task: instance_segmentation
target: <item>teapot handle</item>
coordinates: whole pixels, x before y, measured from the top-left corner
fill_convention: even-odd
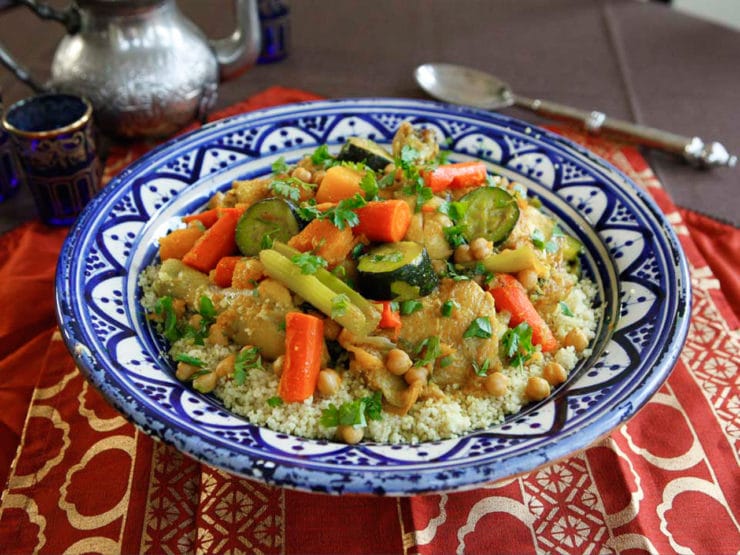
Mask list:
[[[53,20],[57,21],[63,24],[69,33],[75,33],[79,30],[80,24],[79,13],[75,7],[71,6],[64,10],[58,10],[48,5],[39,3],[35,0],[14,0],[15,4],[23,5],[29,8],[41,18]],[[4,65],[21,81],[27,84],[37,93],[46,91],[47,88],[36,81],[30,74],[23,65],[17,62],[13,56],[0,44],[0,62]]]
[[[220,77],[222,80],[234,77],[252,66],[258,58],[261,48],[261,30],[257,0],[234,0],[234,9],[236,17],[236,27],[230,36],[221,39],[209,40],[210,45],[214,52],[219,66]]]

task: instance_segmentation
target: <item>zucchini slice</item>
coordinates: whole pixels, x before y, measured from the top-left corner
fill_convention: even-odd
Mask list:
[[[285,242],[298,232],[300,228],[294,207],[284,199],[275,197],[261,200],[249,207],[240,218],[236,226],[235,237],[238,249],[244,256],[255,256],[262,250],[270,247],[273,241]]]
[[[388,164],[393,162],[393,156],[378,144],[369,139],[358,137],[350,137],[343,146],[337,156],[337,160],[352,162],[362,162],[375,171],[382,171]]]
[[[502,188],[498,187],[482,187],[474,190],[462,197],[459,202],[465,205],[465,213],[458,223],[463,225],[462,234],[469,243],[474,239],[482,237],[490,241],[495,245],[499,244],[507,239],[519,219],[520,212],[515,198]]]
[[[409,241],[403,241],[394,243],[387,243],[370,250],[359,259],[357,268],[358,272],[357,283],[358,291],[367,297],[378,300],[385,300],[396,299],[403,300],[416,298],[430,294],[438,285],[439,279],[433,268],[427,250],[420,244]]]

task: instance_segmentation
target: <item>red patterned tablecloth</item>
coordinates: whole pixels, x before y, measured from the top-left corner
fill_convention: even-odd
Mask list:
[[[30,223],[0,237],[0,483],[6,483],[0,505],[0,553],[167,553],[171,552],[266,553],[672,553],[738,553],[740,549],[740,396],[738,390],[739,334],[738,330],[740,230],[675,207],[636,149],[568,131],[568,135],[617,165],[650,193],[673,224],[689,260],[693,290],[691,329],[680,359],[668,381],[636,417],[587,450],[534,472],[466,492],[400,498],[360,496],[332,497],[261,485],[199,463],[138,431],[104,401],[76,369],[61,340],[53,315],[53,277],[56,259],[67,230]],[[298,91],[275,87],[235,107],[229,113],[317,97]],[[112,152],[107,169],[110,176],[147,149],[143,146]]]

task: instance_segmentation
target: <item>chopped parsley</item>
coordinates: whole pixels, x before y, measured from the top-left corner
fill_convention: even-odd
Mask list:
[[[342,293],[333,297],[331,300],[332,305],[331,310],[331,314],[332,318],[340,317],[345,315],[347,311],[352,304],[349,298],[346,294]]]
[[[415,350],[416,355],[423,354],[414,364],[414,366],[424,366],[433,362],[441,356],[440,340],[438,336],[430,336],[419,342]]]
[[[302,194],[301,189],[310,190],[316,186],[294,177],[288,177],[286,178],[272,181],[269,185],[269,189],[275,194],[296,202],[300,200]]]
[[[516,366],[520,366],[530,358],[536,349],[532,343],[532,327],[524,321],[514,328],[508,329],[502,337],[501,342],[505,354],[512,364]]]
[[[165,296],[157,299],[154,307],[154,311],[162,320],[162,331],[167,340],[171,342],[177,341],[181,335],[177,327],[177,317],[173,305],[173,298],[170,296]]]
[[[184,353],[180,353],[175,356],[174,360],[178,362],[182,362],[196,367],[202,368],[205,364],[203,361],[196,357],[188,355]]]
[[[444,235],[447,241],[451,247],[455,248],[462,245],[468,243],[464,236],[466,226],[463,224],[457,224],[455,225],[443,228]]]
[[[211,320],[215,319],[217,315],[214,305],[210,298],[204,295],[202,295],[199,300],[199,313],[203,318]]]
[[[368,420],[382,420],[382,397],[380,392],[376,392],[372,395],[344,403],[338,407],[332,403],[328,408],[323,410],[320,420],[321,424],[326,427],[335,427],[340,425],[360,427],[366,427]]]
[[[320,167],[325,168],[331,165],[334,161],[334,157],[330,153],[327,145],[323,144],[316,148],[310,157],[312,163],[316,166]]]
[[[471,338],[475,337],[485,339],[492,337],[492,326],[489,317],[483,316],[485,317],[479,317],[472,321],[464,333],[462,338]]]
[[[271,169],[274,175],[287,173],[289,167],[285,160],[284,156],[280,156],[271,166]]]
[[[328,266],[328,262],[323,257],[306,252],[292,256],[291,261],[301,268],[301,273],[306,275],[315,274],[319,268],[325,268]]]
[[[365,194],[364,198],[368,201],[378,199],[379,187],[374,171],[368,169],[365,174],[362,178],[359,184]]]
[[[341,201],[334,207],[320,214],[320,218],[330,220],[338,229],[342,230],[348,227],[354,227],[360,222],[357,214],[353,211],[367,204],[365,200],[358,192],[352,197]]]
[[[420,301],[416,300],[404,300],[399,303],[399,310],[401,315],[409,315],[421,309],[423,305]]]
[[[447,300],[442,304],[441,311],[442,316],[446,317],[450,317],[455,309],[459,308],[459,304],[452,300]]]
[[[473,370],[477,376],[483,377],[487,375],[489,369],[490,363],[490,359],[486,358],[481,365],[476,361],[472,361]]]
[[[247,371],[254,368],[262,368],[262,360],[258,347],[245,347],[236,355],[233,376],[234,382],[238,385],[243,385],[246,379]]]
[[[575,316],[569,307],[564,301],[559,301],[559,306],[563,315],[570,317],[571,317]]]
[[[267,404],[271,407],[277,407],[282,405],[283,401],[281,397],[277,396],[274,396],[267,399]]]
[[[552,253],[558,251],[558,246],[556,242],[551,239],[547,241],[542,231],[536,228],[532,233],[531,238],[532,242],[535,247],[548,253]]]

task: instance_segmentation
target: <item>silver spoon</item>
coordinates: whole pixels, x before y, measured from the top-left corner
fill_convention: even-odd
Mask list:
[[[514,105],[529,110],[546,117],[580,123],[588,132],[596,134],[603,131],[610,135],[639,144],[680,155],[691,164],[700,167],[723,166],[734,167],[738,157],[729,154],[723,145],[717,142],[706,143],[698,137],[685,137],[668,132],[612,118],[599,111],[586,111],[544,100],[528,98],[514,93],[507,83],[490,74],[463,66],[441,63],[426,63],[415,68],[414,76],[420,87],[433,97],[446,102],[491,110],[495,110]]]

